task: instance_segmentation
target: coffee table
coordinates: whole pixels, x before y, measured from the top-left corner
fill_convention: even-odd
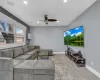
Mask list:
[[[46,60],[44,59],[48,60],[49,58],[49,51],[47,50],[41,50],[37,55],[37,60]]]

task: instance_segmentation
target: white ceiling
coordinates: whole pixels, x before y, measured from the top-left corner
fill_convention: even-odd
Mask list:
[[[37,24],[37,21],[40,20],[44,19],[44,15],[47,14],[48,14],[48,17],[51,18],[55,18],[60,21],[58,22],[60,23],[55,22],[51,23],[51,22],[47,25],[50,26],[67,26],[69,24],[81,14],[97,0],[68,0],[68,2],[66,3],[62,2],[65,0],[26,0],[28,3],[26,6],[23,2],[24,0],[0,0],[0,5],[7,10],[20,19],[26,23],[31,26],[45,26],[45,23],[43,22],[39,22],[41,23]]]

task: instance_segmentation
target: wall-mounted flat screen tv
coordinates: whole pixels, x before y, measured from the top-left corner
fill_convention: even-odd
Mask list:
[[[64,31],[64,43],[65,45],[78,46],[84,47],[84,31],[83,26],[79,26],[79,27],[71,29],[67,31]]]

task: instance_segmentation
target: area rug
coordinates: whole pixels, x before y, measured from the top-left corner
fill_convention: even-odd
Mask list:
[[[83,76],[82,74],[78,67],[66,57],[64,56],[54,56],[50,58],[52,59],[51,60],[54,62],[55,66],[55,80],[91,80],[86,78],[85,78],[84,74]]]
[[[55,80],[75,80],[68,72],[67,64],[63,63],[62,61],[58,61],[53,58],[50,59],[55,63]]]

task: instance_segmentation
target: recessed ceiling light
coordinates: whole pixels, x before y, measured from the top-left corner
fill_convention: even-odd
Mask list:
[[[64,4],[65,3],[69,0],[64,0]]]
[[[28,4],[28,1],[24,0],[24,4]]]
[[[37,25],[38,24],[41,22],[37,21]]]

